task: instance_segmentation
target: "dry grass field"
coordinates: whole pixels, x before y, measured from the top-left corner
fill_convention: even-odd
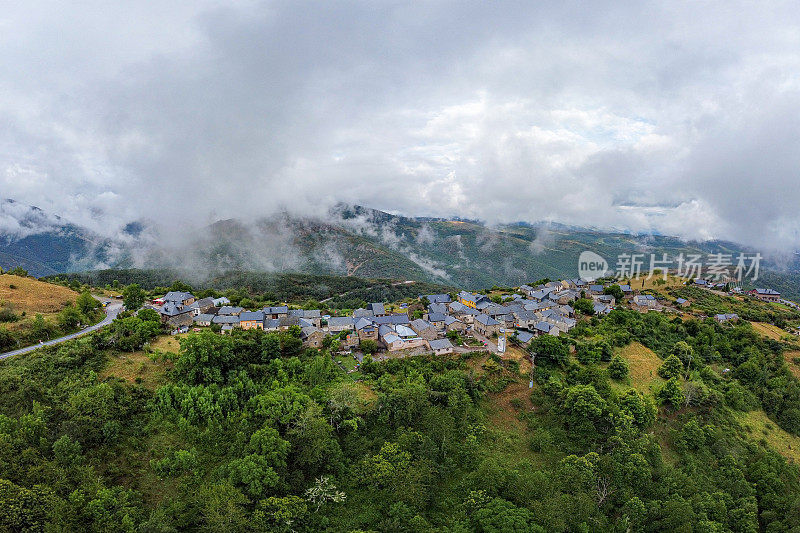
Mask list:
[[[662,365],[662,361],[656,353],[637,342],[635,342],[615,351],[615,352],[628,362],[630,367],[630,377],[631,385],[637,390],[641,392],[650,392],[653,387],[661,384],[663,381],[657,374],[657,369]]]
[[[154,390],[167,381],[164,374],[165,363],[152,360],[148,354],[143,351],[137,351],[131,353],[121,352],[109,357],[109,361],[107,365],[100,374],[100,378],[112,377],[116,377],[130,383],[139,383],[150,390]]]
[[[56,313],[77,299],[78,293],[68,288],[61,286],[39,281],[35,279],[5,274],[1,274],[0,279],[0,305],[6,302],[10,303],[16,313],[23,313],[30,314],[41,313],[47,315]]]
[[[788,333],[780,328],[774,325],[766,323],[758,322],[750,322],[754,330],[764,336],[776,340],[781,340],[783,337],[788,335]]]
[[[758,410],[739,415],[740,422],[743,428],[750,438],[757,441],[763,439],[769,446],[792,462],[796,463],[800,463],[800,437],[790,434],[781,428],[773,421],[768,416],[763,410]]]
[[[661,292],[665,289],[676,287],[683,285],[686,279],[670,275],[667,276],[666,283],[660,284],[663,279],[663,275],[655,275],[650,278],[642,277],[635,279],[630,279],[629,283],[632,289],[637,290],[642,290],[649,289]]]
[[[180,347],[180,339],[186,336],[186,334],[182,334],[180,335],[162,335],[158,337],[150,343],[151,348],[155,350],[159,350],[163,352],[179,353]]]
[[[783,356],[789,369],[796,377],[800,379],[800,363],[796,363],[795,360],[796,359],[800,360],[800,350],[790,350],[784,352]]]
[[[151,358],[150,354],[142,350],[130,353],[120,352],[109,357],[109,362],[101,374],[103,378],[113,376],[132,383],[137,382],[153,390],[166,382],[164,371],[173,364],[160,358]],[[186,335],[161,335],[150,343],[151,350],[177,354],[180,348],[179,339]]]

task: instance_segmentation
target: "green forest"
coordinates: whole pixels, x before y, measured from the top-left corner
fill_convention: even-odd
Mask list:
[[[135,283],[155,295],[162,294],[168,290],[188,290],[202,297],[211,296],[226,296],[236,304],[245,299],[256,305],[276,305],[282,302],[303,303],[311,300],[319,308],[319,301],[324,301],[327,307],[333,309],[356,308],[369,302],[394,301],[425,294],[455,291],[454,287],[420,281],[406,282],[386,278],[375,279],[290,273],[277,273],[233,271],[207,279],[194,281],[191,286],[182,280],[178,272],[170,270],[142,269],[109,269],[78,273],[71,273],[41,278],[54,283],[58,283],[79,290],[86,285],[114,289]]]
[[[125,316],[95,335],[0,362],[0,528],[10,531],[296,531],[477,532],[580,531],[800,531],[800,470],[750,423],[759,415],[773,431],[793,437],[800,435],[800,384],[783,359],[789,344],[760,336],[749,323],[721,325],[709,320],[673,318],[662,314],[617,310],[605,317],[585,319],[565,337],[537,337],[527,349],[536,356],[533,372],[519,361],[478,353],[363,361],[359,372],[346,373],[325,350],[304,349],[296,329],[279,334],[245,330],[226,337],[208,331],[183,337],[178,354],[153,348],[161,327],[154,311]],[[626,353],[637,346],[656,354],[656,370],[644,385]],[[125,354],[143,354],[148,373],[134,378],[112,371]]]

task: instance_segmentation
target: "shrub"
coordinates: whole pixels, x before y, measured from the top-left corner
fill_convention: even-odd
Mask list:
[[[659,368],[657,372],[659,376],[667,380],[675,378],[679,376],[683,370],[683,364],[679,358],[675,355],[670,355]]]
[[[0,323],[14,322],[18,321],[20,317],[14,312],[12,307],[8,306],[3,306],[5,307],[0,308]]]
[[[623,380],[628,377],[629,371],[629,367],[628,363],[624,359],[617,355],[612,358],[608,368],[609,376],[613,379],[618,380]]]

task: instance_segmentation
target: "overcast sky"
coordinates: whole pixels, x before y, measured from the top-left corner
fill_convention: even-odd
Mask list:
[[[0,196],[32,204],[107,232],[134,218],[201,223],[232,216],[256,217],[283,208],[312,214],[339,200],[404,214],[473,217],[492,222],[553,220],[576,225],[668,233],[690,238],[724,238],[768,248],[800,248],[800,16],[797,2],[485,2],[320,2],[158,2],[14,2],[0,10]]]

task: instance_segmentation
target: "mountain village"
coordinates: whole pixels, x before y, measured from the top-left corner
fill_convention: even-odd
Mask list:
[[[250,310],[234,305],[225,297],[196,299],[190,292],[173,291],[151,301],[146,306],[159,312],[163,324],[174,334],[187,333],[190,329],[211,328],[225,334],[235,329],[275,332],[296,328],[306,347],[321,348],[326,337],[335,337],[341,351],[363,351],[399,352],[409,355],[426,352],[444,354],[459,351],[486,350],[504,353],[508,342],[525,346],[534,338],[543,335],[557,336],[572,329],[581,315],[605,315],[621,304],[643,312],[654,311],[679,313],[691,303],[682,297],[670,300],[646,290],[634,290],[631,285],[612,280],[602,282],[588,282],[581,279],[567,279],[559,281],[546,281],[535,286],[522,285],[502,295],[463,291],[452,293],[418,295],[417,302],[393,304],[375,301],[344,316],[331,316],[318,309],[293,309],[286,305]],[[781,299],[780,293],[771,289],[758,288],[748,291],[722,283],[703,279],[692,279],[683,283],[707,290],[752,297],[766,302],[780,302],[796,308],[796,303]],[[716,314],[713,319],[720,323],[738,320],[736,313]],[[576,314],[574,306],[580,300],[583,308]]]

